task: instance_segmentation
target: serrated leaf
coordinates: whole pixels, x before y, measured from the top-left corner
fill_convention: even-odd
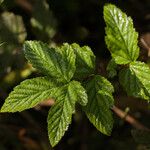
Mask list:
[[[49,48],[49,46],[48,45],[41,42],[33,41],[26,41],[24,45],[24,49],[26,58],[28,59],[33,66],[46,75],[52,77],[57,78],[57,80],[64,82],[68,82],[73,76],[76,68],[75,65],[75,55],[73,50],[72,47],[67,44],[67,43],[65,44],[61,47],[53,48]]]
[[[108,64],[106,69],[108,73],[108,77],[111,78],[115,77],[117,74],[117,70],[116,72],[117,66],[117,65],[114,60],[115,59],[111,59]]]
[[[89,80],[85,86],[88,94],[88,103],[84,108],[84,110],[91,123],[101,132],[104,134],[109,135],[110,135],[113,125],[113,120],[112,113],[110,109],[114,104],[114,100],[112,94],[113,90],[114,91],[113,87],[109,81],[103,77],[96,75],[90,81]]]
[[[13,112],[22,111],[31,108],[35,106],[40,102],[50,98],[52,98],[55,96],[57,96],[57,92],[61,85],[63,84],[59,83],[58,83],[52,79],[48,79],[47,77],[36,77],[38,78],[28,79],[24,81],[22,83],[14,88],[14,89],[9,95],[1,109],[0,112]]]
[[[75,78],[84,78],[94,73],[95,69],[95,56],[90,48],[91,47],[85,46],[81,47],[77,44],[75,43],[71,45],[74,50],[74,51],[76,55],[76,65]]]
[[[106,37],[105,38],[106,44],[111,53],[112,56],[117,64],[127,64],[137,59],[139,55],[139,48],[137,44],[138,42],[138,34],[135,30],[133,26],[133,22],[131,18],[132,17],[129,17],[118,8],[114,5],[110,4],[104,6],[104,19],[106,23],[106,27],[105,29],[106,33]]]
[[[126,68],[120,71],[119,76],[119,78],[120,82],[126,91],[129,96],[134,96],[140,98],[142,98],[146,100],[150,101],[150,69],[148,65],[142,62],[136,61],[138,62],[132,62],[129,66],[129,68]]]
[[[47,121],[48,123],[48,132],[51,145],[54,146],[57,144],[65,133],[65,132],[68,128],[68,127],[71,122],[72,115],[75,111],[75,104],[77,101],[83,104],[84,106],[87,102],[87,95],[84,89],[79,82],[75,81],[71,81],[71,82],[64,86],[65,87],[61,89],[61,93],[60,97],[58,97],[54,106],[52,106],[49,112]]]

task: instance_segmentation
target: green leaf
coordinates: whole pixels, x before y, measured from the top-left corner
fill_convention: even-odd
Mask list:
[[[71,81],[71,82],[64,86],[61,90],[61,95],[58,97],[54,106],[52,106],[49,112],[47,121],[48,123],[48,132],[51,145],[54,146],[57,144],[65,133],[65,132],[68,128],[69,124],[71,123],[72,115],[75,111],[75,104],[77,101],[81,103],[81,102],[85,105],[87,102],[87,95],[84,89],[79,82],[75,81]]]
[[[104,19],[106,23],[106,27],[105,29],[106,33],[106,37],[105,38],[106,44],[111,53],[112,56],[117,64],[127,64],[137,59],[139,55],[139,48],[137,44],[138,42],[138,34],[135,30],[133,26],[133,22],[131,18],[132,17],[129,17],[118,8],[114,5],[110,4],[104,6]]]
[[[61,47],[53,48],[49,48],[49,46],[48,45],[41,42],[33,41],[26,41],[24,45],[25,55],[26,57],[30,62],[33,66],[46,75],[52,77],[57,78],[57,80],[65,82],[71,81],[70,80],[73,76],[76,68],[75,67],[75,55],[73,50],[72,47],[67,44],[67,43],[65,44]]]
[[[129,68],[126,68],[120,71],[119,76],[119,78],[120,82],[126,91],[129,96],[134,96],[140,98],[142,98],[146,100],[150,101],[150,69],[148,65],[142,62],[138,62],[132,62],[129,66]]]
[[[108,73],[108,77],[111,78],[115,77],[117,74],[117,70],[116,72],[117,66],[117,65],[114,60],[115,59],[111,59],[108,64],[106,69]]]
[[[38,78],[28,79],[24,81],[19,85],[14,88],[14,91],[11,92],[8,97],[5,101],[5,102],[0,111],[1,112],[12,112],[23,111],[23,110],[31,108],[35,106],[40,102],[50,98],[52,98],[56,95],[57,97],[57,92],[60,87],[63,84],[58,83],[52,79],[48,79],[47,77],[36,77]]]
[[[74,51],[76,55],[76,65],[75,78],[84,78],[94,73],[95,69],[95,56],[90,48],[91,47],[86,46],[80,47],[77,43],[76,45],[75,43],[71,45],[74,50]]]
[[[109,135],[110,135],[112,130],[113,124],[113,120],[112,113],[110,109],[114,104],[114,100],[112,94],[113,90],[114,91],[113,87],[109,81],[103,77],[96,75],[91,80],[87,82],[86,87],[86,88],[88,95],[88,104],[84,107],[84,111],[85,111],[87,116],[92,124],[101,132],[104,134]]]

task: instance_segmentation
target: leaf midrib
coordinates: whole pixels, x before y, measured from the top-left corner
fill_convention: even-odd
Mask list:
[[[126,49],[127,55],[128,53],[129,59],[133,60],[132,59],[129,52],[128,48],[124,39],[119,27],[118,26],[117,22],[116,21],[113,16],[112,11],[110,11],[110,14],[113,20],[116,25],[116,27],[118,30],[121,36],[121,40],[122,39]],[[128,19],[128,18],[127,17],[127,19]]]

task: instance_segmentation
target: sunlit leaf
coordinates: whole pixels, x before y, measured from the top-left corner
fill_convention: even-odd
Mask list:
[[[84,108],[85,111],[87,116],[92,124],[101,132],[104,134],[109,135],[110,135],[112,130],[113,124],[113,120],[112,113],[110,109],[114,104],[114,100],[112,94],[113,90],[114,91],[113,87],[109,81],[103,77],[96,75],[91,80],[87,82],[85,86],[88,94],[88,103]]]
[[[133,22],[131,18],[129,17],[118,8],[114,5],[110,4],[108,4],[104,6],[104,19],[106,23],[106,27],[105,29],[106,33],[106,37],[105,38],[106,44],[111,53],[112,56],[117,64],[127,64],[137,59],[139,55],[139,48],[137,44],[138,42],[138,34],[135,30],[133,26]]]
[[[31,108],[35,106],[40,102],[57,96],[57,91],[60,87],[63,84],[58,83],[53,79],[49,79],[46,77],[36,77],[38,78],[29,79],[22,82],[21,83],[20,85],[16,86],[12,92],[9,95],[5,102],[0,111],[3,112],[11,112],[22,111]]]
[[[76,65],[75,78],[84,78],[94,73],[95,69],[95,56],[90,48],[87,46],[80,47],[79,45],[74,43],[74,44],[71,45],[73,48],[76,55]]]
[[[133,96],[140,98],[142,98],[146,100],[150,101],[150,69],[148,65],[142,62],[134,62],[129,65],[129,68],[126,68],[120,71],[119,78],[120,82],[126,91],[128,95]]]
[[[62,46],[62,47],[51,48],[50,49],[48,45],[41,42],[33,41],[26,41],[24,45],[24,50],[26,58],[29,60],[32,65],[44,74],[51,77],[57,78],[57,80],[65,82],[71,81],[69,80],[73,77],[75,70],[75,55],[73,50],[72,47],[67,44],[67,43]]]
[[[75,104],[77,101],[81,104],[85,105],[87,102],[87,95],[84,89],[79,82],[75,81],[71,81],[70,83],[64,86],[65,87],[61,89],[61,93],[59,97],[58,97],[54,106],[53,105],[49,112],[47,121],[48,123],[48,132],[51,145],[54,146],[57,144],[65,133],[65,132],[68,128],[68,127],[71,122],[72,115],[75,111]]]

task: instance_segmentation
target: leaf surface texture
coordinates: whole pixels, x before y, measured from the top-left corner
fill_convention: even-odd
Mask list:
[[[62,82],[69,82],[70,80],[73,76],[76,68],[75,65],[75,55],[73,49],[67,43],[65,44],[61,47],[53,48],[49,48],[49,46],[48,45],[41,42],[33,41],[26,41],[24,45],[24,49],[26,58],[27,58],[32,65],[47,76],[53,77]]]
[[[85,111],[87,116],[92,124],[101,132],[104,134],[109,135],[110,135],[113,125],[113,120],[112,113],[110,109],[114,104],[114,100],[112,94],[113,90],[114,91],[113,87],[109,81],[103,77],[99,75],[95,75],[91,80],[86,83],[86,88],[88,95],[88,103],[84,108]]]
[[[52,106],[49,112],[47,121],[48,123],[48,132],[51,145],[54,146],[57,144],[65,133],[65,132],[68,128],[69,124],[71,123],[72,115],[75,111],[75,103],[78,102],[83,105],[86,105],[87,101],[87,95],[84,88],[83,88],[79,82],[75,81],[71,81],[71,82],[67,84],[61,89],[60,93],[61,93],[59,97],[58,97],[54,106]]]
[[[76,45],[75,43],[71,45],[74,50],[76,57],[76,65],[75,78],[83,78],[87,77],[92,74],[94,73],[95,69],[95,56],[90,48],[91,47],[86,46],[80,47],[77,43]]]
[[[114,5],[110,4],[104,6],[104,19],[106,23],[106,29],[105,27],[106,35],[105,39],[107,47],[110,51],[112,56],[117,64],[127,64],[137,59],[139,55],[139,48],[137,44],[138,42],[138,34],[135,30],[133,26],[133,22],[131,18],[132,17],[129,17],[118,8]]]
[[[128,95],[133,96],[140,98],[142,98],[146,100],[150,101],[150,69],[148,65],[142,62],[136,61],[138,62],[134,62],[129,65],[129,68],[126,68],[120,71],[119,76],[119,78],[120,82],[126,91]]]
[[[46,100],[50,98],[54,98],[58,95],[57,94],[58,89],[63,85],[60,83],[58,83],[55,81],[46,77],[36,77],[38,78],[28,79],[20,83],[20,85],[16,86],[12,92],[9,95],[1,109],[1,112],[13,112],[22,111],[31,108],[35,106],[40,102],[44,100]]]

